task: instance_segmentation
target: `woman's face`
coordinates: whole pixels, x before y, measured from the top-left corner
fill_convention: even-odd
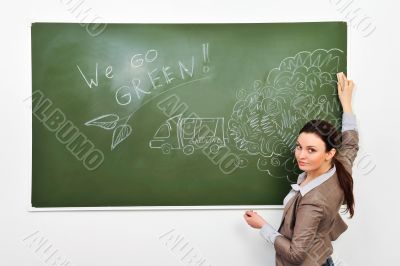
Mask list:
[[[317,134],[311,133],[306,133],[304,132],[299,135],[296,143],[295,154],[296,159],[300,170],[307,172],[316,170],[322,166],[324,162],[332,158],[331,153],[325,151],[326,147],[325,144],[321,138]]]

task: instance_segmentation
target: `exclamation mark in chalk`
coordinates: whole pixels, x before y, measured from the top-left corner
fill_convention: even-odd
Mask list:
[[[203,73],[206,73],[210,71],[210,69],[208,65],[206,65],[210,62],[209,57],[209,45],[208,43],[204,43],[202,44],[203,56],[203,60],[204,64],[203,69]]]

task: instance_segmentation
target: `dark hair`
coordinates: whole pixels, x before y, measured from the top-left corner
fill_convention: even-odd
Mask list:
[[[299,134],[303,133],[313,133],[319,136],[324,143],[326,147],[326,151],[330,151],[333,147],[337,150],[332,160],[336,168],[338,179],[341,187],[344,193],[345,202],[347,206],[345,213],[350,212],[350,218],[352,218],[354,214],[354,205],[353,184],[353,180],[352,175],[348,172],[340,161],[336,159],[339,149],[341,145],[342,137],[331,123],[323,120],[319,120],[315,119],[307,122],[299,132]]]

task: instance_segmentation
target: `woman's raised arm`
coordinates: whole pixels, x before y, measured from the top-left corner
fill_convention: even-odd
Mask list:
[[[341,103],[343,111],[342,124],[342,142],[337,152],[338,152],[336,158],[341,161],[347,170],[351,173],[353,164],[359,149],[358,142],[359,142],[358,133],[355,115],[352,112],[352,95],[355,85],[352,80],[348,80],[344,73],[341,72],[337,74],[338,81],[338,85],[337,87],[338,91],[339,99]]]

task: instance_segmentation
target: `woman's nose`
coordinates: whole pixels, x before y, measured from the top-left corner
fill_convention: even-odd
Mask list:
[[[299,151],[298,155],[299,159],[305,159],[307,154],[306,153],[305,151]]]

